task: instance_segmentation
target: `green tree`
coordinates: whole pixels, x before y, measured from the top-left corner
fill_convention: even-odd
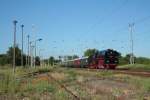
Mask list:
[[[72,58],[75,59],[79,58],[79,56],[77,55],[73,55]]]
[[[59,56],[59,60],[61,61],[62,57],[63,56]]]
[[[21,51],[17,45],[15,48],[15,55],[16,59],[14,60],[17,62],[15,62],[17,66],[20,66],[21,64]],[[8,52],[7,50],[8,63],[11,64],[12,64],[13,58],[13,47],[9,47]]]
[[[54,65],[55,59],[53,56],[50,56],[49,61],[50,65]]]
[[[72,60],[73,58],[73,57],[69,55],[68,57],[67,55],[67,60]]]
[[[99,50],[95,49],[88,49],[84,52],[84,56],[91,56]]]
[[[145,57],[136,57],[135,59],[135,63],[142,64],[150,64],[150,59]]]
[[[40,59],[37,55],[35,59],[35,64],[38,65],[40,65]]]
[[[8,58],[6,54],[0,54],[0,65],[4,65],[8,64]]]

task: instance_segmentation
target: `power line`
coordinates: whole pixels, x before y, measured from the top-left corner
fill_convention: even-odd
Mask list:
[[[136,20],[134,23],[138,24],[143,22],[149,19],[150,19],[150,16],[146,16],[146,17]]]
[[[115,14],[116,13],[126,5],[128,0],[125,0],[120,6],[115,9],[110,13],[106,16],[110,16],[109,17]],[[106,17],[102,17],[104,18],[100,18],[102,19],[100,20],[96,23],[92,25],[86,33],[88,33],[95,27],[99,24],[101,24],[103,22],[105,22],[103,21],[107,18]]]
[[[105,16],[108,16],[109,17],[113,15],[119,11],[121,9],[127,4],[128,0],[124,0],[122,4],[118,7],[113,10],[111,10],[113,11]],[[104,18],[100,18],[102,19],[97,22],[98,23],[93,24],[90,28],[88,28],[87,32],[84,32],[87,34],[95,27],[99,24],[101,24],[103,22],[105,22],[103,21],[107,18],[106,17],[102,17]]]
[[[135,20],[134,23],[135,25],[136,23],[136,25],[141,23],[149,19],[150,19],[150,16],[146,16],[146,17],[139,19]],[[123,27],[116,31],[115,33],[117,33],[127,29],[129,27],[126,26],[124,27]]]

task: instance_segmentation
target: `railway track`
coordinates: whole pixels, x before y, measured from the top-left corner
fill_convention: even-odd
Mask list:
[[[146,77],[150,77],[150,72],[144,71],[125,71],[121,70],[117,70],[113,72],[117,73],[126,74],[137,76]]]
[[[59,82],[59,80],[54,77],[48,72],[44,73],[35,72],[33,73],[29,73],[25,75],[24,74],[22,78],[26,79],[28,77],[38,77],[38,75],[43,74],[47,77],[48,77],[48,81],[49,81],[53,80],[57,85],[59,87],[66,91],[68,94],[76,100],[80,100],[80,99],[84,100],[84,98],[82,98],[78,95],[74,93],[75,92],[68,88],[68,87],[65,82],[64,84],[63,82],[63,84]],[[126,69],[118,69],[114,70],[108,70],[111,71],[114,73],[127,74],[136,76],[145,77],[150,77],[150,72],[148,71],[131,70]],[[88,87],[84,86],[84,85],[83,83],[90,81],[101,80],[105,80],[105,78],[101,77],[96,77],[98,78],[87,80],[86,80],[82,83],[80,82],[76,82],[76,84],[80,85],[85,91],[87,88],[91,88],[93,87]],[[80,70],[84,71],[82,70],[87,71],[96,72],[109,71],[105,69],[106,70],[102,69],[93,69],[79,68],[75,68],[75,70]],[[115,79],[108,79],[111,80],[121,82],[123,81],[118,79],[117,80]],[[102,90],[101,92],[103,92]]]
[[[74,99],[78,100],[82,99],[79,97],[70,90],[63,84],[58,81],[56,80],[58,79],[56,79],[51,75],[48,73],[47,74],[48,78],[53,80],[62,88],[68,93],[74,97]]]
[[[33,73],[24,74],[21,78],[16,78],[17,80],[20,79],[18,80],[26,79],[28,77],[34,77],[34,78],[39,76],[37,75],[44,74],[47,76],[48,80],[49,83],[51,79],[52,80],[55,82],[56,82],[57,85],[61,88],[62,88],[69,94],[75,99],[73,100],[80,100],[80,99],[84,100],[84,98],[81,98],[75,94],[70,90],[63,84],[61,83],[56,79],[48,72],[44,73],[35,72]]]
[[[150,71],[145,71],[135,70],[123,69],[117,68],[119,69],[112,70],[108,69],[110,70],[102,69],[94,69],[80,68],[76,68],[74,69],[81,70],[90,71],[95,72],[108,71],[112,71],[113,73],[126,74],[135,76],[146,77],[150,77]]]

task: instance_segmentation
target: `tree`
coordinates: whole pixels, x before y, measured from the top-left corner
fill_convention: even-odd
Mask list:
[[[84,52],[84,56],[91,56],[97,52],[99,50],[95,49],[88,49]]]
[[[53,56],[50,56],[49,61],[50,65],[54,65],[55,59]]]
[[[61,61],[62,57],[63,56],[59,56],[59,60]]]
[[[8,58],[6,54],[0,54],[0,65],[3,65],[8,64]]]
[[[15,62],[17,66],[20,66],[21,64],[21,51],[17,45],[15,48],[15,52],[16,56],[15,54],[16,60],[15,61],[17,62]],[[13,58],[13,47],[9,47],[8,52],[7,50],[8,63],[11,64],[12,64]]]
[[[68,55],[70,56],[67,56],[67,60],[72,60],[73,59],[72,56]]]
[[[72,60],[80,57],[76,55],[69,55],[65,57],[67,57],[67,60]]]
[[[75,59],[79,58],[79,56],[77,55],[73,55],[72,58]]]
[[[40,59],[37,55],[35,58],[35,63],[36,65],[40,65]]]
[[[142,64],[148,64],[149,66],[150,62],[150,59],[149,59],[145,57],[136,57],[135,59],[135,63]]]

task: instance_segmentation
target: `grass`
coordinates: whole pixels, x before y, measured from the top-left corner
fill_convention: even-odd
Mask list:
[[[18,67],[16,68],[15,77],[12,70],[13,69],[8,67],[6,68],[2,68],[0,71],[0,93],[7,93],[11,91],[15,91],[14,92],[18,90],[18,87],[20,83],[19,80],[14,79],[16,78],[20,78],[24,75],[30,73],[38,72],[41,73],[52,71],[50,70],[52,69],[47,67],[39,68],[34,69],[36,68],[24,68]]]
[[[138,64],[129,65],[131,64],[127,65],[118,66],[118,68],[127,68],[131,70],[149,70],[150,72],[150,65]]]
[[[75,71],[71,70],[67,72],[68,76],[68,79],[71,81],[75,80],[77,75],[77,73]]]
[[[11,93],[12,94],[18,92],[19,90],[20,81],[18,80],[14,80],[14,79],[13,75],[9,73],[4,73],[6,74],[1,74],[1,78],[3,79],[0,79],[0,93],[3,93],[1,94],[5,93],[10,94]]]
[[[42,73],[51,72],[53,70],[51,69],[53,68],[49,67],[42,68],[41,67],[37,69],[37,72]]]
[[[104,78],[108,79],[107,78],[111,80],[112,78],[115,82],[115,79],[120,80],[120,81],[128,84],[129,85],[134,86],[136,91],[138,91],[136,95],[138,99],[139,98],[143,99],[145,95],[146,94],[150,94],[150,78],[144,77],[133,76],[129,75],[122,74],[118,75],[120,74],[115,74],[111,71],[109,70],[105,70],[96,72],[86,71],[78,71],[72,70],[74,71],[68,72],[71,74],[76,73],[76,75],[81,75],[85,77],[93,76],[94,77],[100,77]],[[140,67],[143,65],[137,65],[135,69],[143,69],[143,70],[147,69],[148,65],[147,66],[143,66],[143,68]],[[114,90],[115,95],[116,94],[120,94],[121,92],[118,90]],[[133,68],[131,67],[131,70],[135,68]],[[115,76],[120,76],[118,77]]]
[[[126,84],[130,85],[134,87],[134,91],[136,92],[135,96],[137,97],[135,98],[140,98],[137,100],[143,100],[143,99],[145,96],[145,94],[149,94],[150,96],[150,78],[145,77],[141,77],[128,75],[118,74],[120,75],[113,75],[114,80],[115,79],[118,79],[125,83],[128,83]]]
[[[69,94],[65,91],[61,90],[58,90],[54,95],[55,100],[71,100],[68,98],[71,98]]]
[[[150,78],[145,78],[137,77],[136,77],[129,76],[124,78],[128,78],[126,80],[126,82],[131,83],[138,87],[139,89],[140,87],[143,91],[148,92],[150,92]]]
[[[31,83],[31,82],[26,85],[22,91],[25,92],[35,92],[39,93],[50,92],[55,92],[55,87],[51,84],[50,84],[46,81],[43,81],[39,82],[35,84]]]
[[[30,77],[28,77],[24,80],[28,82],[22,83],[22,81],[20,80],[14,80],[14,79],[11,68],[4,68],[0,70],[0,96],[4,94],[4,95],[13,94],[15,97],[16,95],[19,97],[28,97],[34,100],[38,100],[46,93],[48,93],[48,96],[53,98],[50,99],[62,100],[71,99],[73,99],[72,98],[69,93],[67,93],[64,89],[59,86],[54,82],[53,81],[49,83],[48,82],[47,80],[41,80],[37,82],[33,83],[33,79]],[[16,77],[21,78],[24,74],[37,72],[41,73],[50,72],[53,74],[54,73],[63,73],[59,75],[64,75],[61,81],[63,84],[77,81],[78,77],[81,77],[82,75],[82,79],[85,79],[89,77],[91,78],[94,77],[103,77],[107,79],[107,78],[111,80],[112,79],[118,79],[125,83],[129,84],[130,85],[135,86],[135,88],[138,92],[137,93],[139,94],[136,94],[138,98],[142,98],[143,99],[145,94],[148,93],[150,93],[150,78],[146,78],[128,75],[120,74],[114,74],[113,71],[108,70],[104,70],[98,71],[97,72],[93,71],[77,70],[72,68],[58,68],[58,67],[54,69],[50,67],[42,67],[38,68],[16,68]],[[86,97],[87,93],[87,92],[82,90],[82,87],[77,87],[74,85],[70,85],[73,86],[74,90],[78,92],[81,97]],[[119,95],[120,95],[121,91],[116,89],[113,93]],[[136,68],[141,68],[142,65],[137,65]],[[129,66],[120,66],[123,67],[127,67]],[[129,68],[130,67],[133,69],[130,65]],[[92,96],[93,98],[95,97],[93,96]]]
[[[108,70],[103,70],[105,71],[98,72],[97,71],[96,76],[101,77],[106,77],[114,75],[113,74],[113,72]]]
[[[50,99],[52,96],[52,99],[61,100],[66,100],[66,98],[69,98],[69,94],[67,93],[63,90],[57,87],[60,87],[55,85],[57,84],[55,83],[48,83],[48,81],[46,80],[41,80],[35,83],[32,83],[33,79],[30,77],[28,77],[26,78],[24,83],[22,82],[20,78],[29,73],[39,72],[37,73],[53,72],[54,70],[54,69],[50,67],[39,67],[35,69],[36,68],[25,68],[17,67],[16,69],[15,78],[14,78],[12,70],[12,68],[7,67],[9,68],[7,68],[2,68],[0,71],[0,99],[1,97],[2,96],[7,95],[7,99],[9,100],[11,97],[9,96],[12,96],[13,99],[17,97],[17,98],[22,99],[25,97],[26,97],[32,100],[40,100],[39,98],[43,97],[45,94],[45,93],[49,93],[47,94],[48,95]],[[72,75],[72,72],[68,72],[73,80],[76,75],[73,73]],[[18,79],[15,79],[16,78]]]

